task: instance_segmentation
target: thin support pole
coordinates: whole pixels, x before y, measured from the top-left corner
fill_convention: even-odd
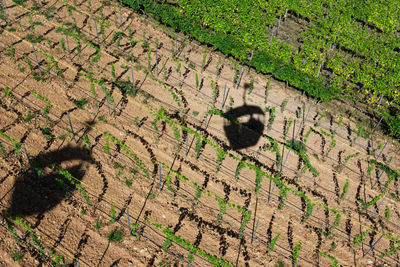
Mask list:
[[[206,113],[206,117],[204,121],[205,125],[207,124],[208,115],[209,107],[210,106],[207,106]]]
[[[269,193],[268,200],[268,205],[270,202],[271,196],[273,193],[274,189],[276,185],[275,182],[274,182],[272,186],[272,188]],[[282,174],[283,165],[281,161],[280,174]],[[283,145],[282,152],[282,159],[284,155],[284,148],[285,148]],[[288,151],[288,155],[289,153],[291,151]]]
[[[155,52],[156,66],[156,73],[157,77],[159,73],[158,70],[158,60],[157,53],[158,47],[158,43],[157,43]]]
[[[76,140],[74,131],[72,125],[69,112],[67,110],[67,115],[69,123],[73,137],[74,140],[77,145],[77,141]]]
[[[280,25],[281,20],[282,18],[282,14],[281,14],[278,21],[278,25],[276,31],[276,33],[278,33]]]
[[[31,170],[35,178],[37,178],[37,174],[33,166],[28,153],[27,152],[26,148],[24,144],[22,144],[22,146],[26,155],[27,158],[30,165]]]
[[[176,33],[175,43],[174,50],[174,56],[176,59],[177,49],[177,41],[178,37]]]
[[[65,36],[67,47],[69,57],[70,61],[71,59],[72,61],[70,53],[70,49],[69,45],[68,36],[66,32],[65,35]]]
[[[383,172],[384,174],[387,168],[387,165],[385,168],[378,177],[374,184],[371,188],[373,189],[375,186],[379,181],[379,180],[383,174]]]
[[[375,248],[375,247],[381,240],[384,236],[384,234],[381,235],[381,236],[371,247],[363,256],[364,257],[372,250]]]
[[[273,193],[275,186],[276,185],[275,182],[273,182],[272,189],[271,189],[269,194],[268,197],[268,205],[270,203],[271,197]]]
[[[118,1],[119,5],[119,9],[120,19],[120,28],[122,32],[122,18],[121,5],[121,1]]]
[[[223,109],[225,102],[226,87],[226,83],[225,83],[223,95],[222,104],[221,111]]]
[[[185,153],[186,152],[185,154],[187,157],[188,153],[188,135],[189,135],[187,132],[186,137],[186,149]]]
[[[297,139],[298,136],[303,125],[307,119],[309,114],[309,112],[311,108],[312,103],[310,103],[307,111],[305,117],[304,116],[304,111],[303,114],[303,118],[300,124],[295,138]]]
[[[161,164],[159,164],[159,189],[160,193],[162,189],[161,174]]]
[[[251,241],[251,248],[253,245],[254,237],[255,237],[257,229],[259,222],[259,217],[258,217],[254,232],[253,233]]]
[[[323,59],[319,66],[317,74],[317,77],[319,77],[321,70],[322,67],[324,63],[325,58],[324,61]]]
[[[254,50],[251,51],[251,55],[249,61],[250,62],[251,62],[253,57],[254,51]]]
[[[133,71],[133,66],[131,63],[131,71],[132,85],[132,93],[134,97],[136,93],[135,92],[134,76]]]
[[[42,12],[40,2],[40,0],[35,0],[35,2],[38,6],[41,13]]]
[[[381,201],[377,206],[375,210],[374,211],[371,216],[373,216],[377,211],[380,206],[384,201],[386,198],[386,194],[383,199]]]
[[[100,44],[100,40],[97,28],[97,25],[95,16],[93,16],[94,24],[97,38],[98,42],[99,46]]]
[[[32,48],[34,53],[37,64],[40,74],[41,76],[42,74],[42,70],[41,72],[40,64],[37,57],[36,51],[32,43]]]
[[[238,79],[236,86],[236,90],[237,90],[240,84],[243,72],[243,66],[241,65],[240,71]]]
[[[2,7],[6,20],[7,24],[9,25],[10,24],[8,18],[5,8],[5,7],[2,0],[0,0]]]
[[[388,143],[388,141],[386,141],[386,142],[378,156],[377,159],[377,161],[383,152],[385,148]]]
[[[110,107],[109,103],[108,96],[105,85],[103,87],[105,94],[107,105],[109,113],[110,116],[111,114]]]
[[[130,223],[130,218],[129,211],[128,207],[129,208],[127,204],[126,209],[127,216],[128,230],[130,236],[132,232],[132,231]]]

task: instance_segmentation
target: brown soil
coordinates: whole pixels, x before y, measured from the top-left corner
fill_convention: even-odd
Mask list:
[[[366,212],[357,213],[362,201],[369,202],[384,190],[383,184],[390,178],[384,173],[380,178],[380,183],[372,188],[379,173],[368,176],[368,159],[376,158],[381,150],[372,151],[387,141],[376,138],[372,142],[356,135],[356,124],[346,118],[338,125],[339,117],[334,110],[328,110],[272,80],[267,99],[264,94],[268,78],[244,67],[238,90],[233,81],[240,68],[235,62],[183,36],[178,36],[177,58],[173,59],[175,34],[141,15],[122,9],[125,36],[118,44],[113,38],[119,27],[118,8],[113,2],[101,8],[100,2],[92,1],[92,8],[85,0],[74,4],[76,9],[68,9],[62,1],[51,1],[41,8],[52,8],[50,20],[35,12],[31,13],[10,1],[4,1],[15,32],[2,29],[0,47],[1,54],[0,63],[1,87],[11,89],[12,95],[5,96],[5,90],[1,90],[0,131],[24,144],[32,161],[57,163],[81,181],[91,205],[87,204],[84,195],[77,190],[60,191],[50,164],[45,164],[38,183],[34,178],[23,150],[17,155],[10,141],[0,136],[5,155],[0,160],[1,209],[13,208],[32,225],[45,249],[43,256],[29,233],[20,226],[14,226],[19,237],[14,238],[2,216],[0,265],[13,266],[51,265],[50,251],[63,256],[67,265],[78,261],[81,266],[158,266],[187,265],[189,251],[174,242],[166,250],[166,234],[152,223],[173,229],[175,234],[202,250],[239,266],[270,266],[280,261],[287,265],[291,265],[293,248],[301,242],[298,264],[326,266],[331,262],[320,253],[325,252],[335,257],[341,265],[394,265],[398,260],[397,256],[378,258],[391,244],[386,236],[368,255],[363,256],[383,233],[399,234],[395,218],[399,216],[397,199],[388,193],[398,196],[398,183],[393,181],[382,205],[369,207]],[[244,167],[236,181],[234,176],[239,160],[246,157],[267,173],[275,175],[279,172],[275,152],[262,149],[270,137],[279,142],[279,152],[284,143],[297,133],[301,120],[294,112],[304,105],[311,108],[297,139],[304,140],[308,131],[312,129],[305,143],[310,163],[320,174],[315,178],[309,170],[301,172],[304,164],[293,151],[287,157],[281,179],[292,188],[303,192],[315,205],[311,216],[304,220],[305,205],[298,196],[288,192],[283,207],[279,209],[279,189],[275,186],[269,204],[270,180],[263,176],[260,192],[255,192],[256,173]],[[226,120],[216,115],[206,115],[207,107],[221,108],[226,84],[224,112],[243,105],[243,93],[247,105],[276,108],[274,121],[253,146],[239,150],[232,149],[224,131]],[[196,138],[189,133],[187,148],[185,132],[177,139],[171,126],[162,121],[154,122],[154,114],[161,106],[170,114],[177,112],[174,119],[196,130],[213,143],[219,141],[230,155],[224,158],[218,172],[216,149],[207,143],[196,160]],[[68,37],[72,61],[61,47],[61,40],[66,36],[56,29],[69,22],[79,28],[82,36],[97,43],[93,19],[87,15],[96,10],[98,32],[103,18],[108,22],[101,37],[101,56],[97,62],[91,62],[97,50],[84,43],[79,44],[74,38]],[[38,73],[32,46],[27,40],[27,34],[42,35],[44,40],[34,44],[43,73],[51,60],[43,54],[53,55],[65,78],[58,77],[54,66],[45,77],[45,81],[35,81],[33,72]],[[137,97],[128,96],[117,88],[117,82],[131,79],[129,56],[135,56],[134,73]],[[392,158],[390,167],[399,169],[398,147],[389,142],[378,161],[387,162]],[[252,214],[240,239],[240,228],[243,217],[236,207],[244,207]],[[112,229],[121,229],[124,235],[122,242],[108,242],[107,235]],[[103,87],[84,78],[88,72],[97,80],[104,79],[109,100],[107,104]],[[138,236],[129,236],[126,207],[130,216],[130,224],[138,223]],[[323,208],[322,204],[342,214],[339,227],[331,228],[336,216]],[[361,245],[352,242],[359,233],[372,228],[379,230],[369,232]],[[208,260],[196,253],[192,265],[212,265]],[[48,99],[52,106],[48,114],[42,114],[47,102],[35,96],[35,92]],[[121,140],[126,147],[113,143],[104,136],[104,131]],[[235,206],[227,206],[223,216],[216,196]],[[135,153],[149,173],[148,178],[131,156]],[[280,235],[274,250],[268,254],[268,245],[276,235]],[[73,140],[66,112],[70,114],[78,145]],[[82,110],[73,103],[83,98],[89,100]],[[14,261],[12,256],[17,250],[24,253],[22,260]],[[348,178],[348,192],[340,202],[340,196]],[[194,184],[205,188],[199,199]],[[164,163],[161,173],[162,184],[160,190],[158,165]],[[146,49],[152,49],[150,63],[152,70],[148,71],[148,54]],[[385,219],[385,206],[391,209],[391,219]],[[87,136],[92,150],[87,151],[83,136]],[[158,42],[158,76],[155,57],[156,42]],[[329,151],[332,139],[323,132],[333,135],[336,145]],[[15,56],[9,56],[9,46],[13,41]],[[29,15],[32,21],[43,22],[31,29]],[[187,177],[188,181],[180,180],[175,171]],[[34,69],[30,70],[24,55],[28,57]],[[219,92],[213,102],[213,85]],[[257,231],[252,245],[252,233],[257,223]],[[269,115],[265,111],[264,124],[268,125]],[[29,111],[36,116],[30,120],[26,119]],[[345,157],[358,153],[344,164]],[[292,124],[285,137],[285,125]],[[288,105],[281,110],[281,103],[286,100]],[[168,176],[171,182],[169,191],[166,181]],[[117,214],[113,224],[112,209]],[[217,76],[217,65],[222,68]],[[283,157],[284,162],[287,154],[286,148]]]

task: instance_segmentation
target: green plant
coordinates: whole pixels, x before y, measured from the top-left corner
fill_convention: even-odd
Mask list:
[[[349,179],[346,179],[345,186],[344,184],[343,190],[340,196],[340,200],[343,200],[344,199],[346,194],[347,194],[348,190],[349,183]]]
[[[299,256],[299,254],[301,247],[302,243],[300,240],[296,245],[293,250],[292,257],[292,264],[293,266],[297,266],[297,260]]]
[[[268,244],[268,248],[267,253],[273,252],[274,250],[275,245],[280,236],[280,232],[278,235],[274,237],[270,243]]]
[[[251,76],[248,90],[248,92],[249,96],[252,92],[254,88],[254,78],[255,77]]]
[[[108,140],[107,140],[106,144],[102,146],[102,150],[107,154],[111,154],[110,153],[109,149],[110,151],[110,146]]]
[[[18,261],[22,259],[24,254],[23,253],[19,251],[15,251],[14,253],[13,251],[12,258],[14,261]]]
[[[30,109],[29,111],[28,109],[28,113],[27,115],[24,119],[23,118],[24,122],[29,122],[36,117],[35,114],[32,114]]]
[[[204,70],[205,66],[207,57],[208,51],[207,49],[204,49],[202,61],[201,68],[204,72]]]
[[[195,74],[196,89],[200,88],[199,87],[199,80],[197,70]]]
[[[103,226],[103,223],[100,221],[96,221],[95,225],[95,229],[98,230]]]
[[[287,99],[286,99],[281,103],[280,108],[280,112],[283,113],[283,111],[284,111],[287,104],[289,100]]]
[[[10,48],[9,46],[7,53],[6,51],[5,55],[9,56],[13,59],[15,59],[15,54],[14,43],[13,41],[10,45]]]
[[[129,187],[131,187],[133,182],[133,180],[131,179],[126,178],[125,180],[125,184]]]
[[[391,211],[388,205],[387,207],[386,205],[385,210],[385,217],[386,219],[390,219],[391,215]]]
[[[84,110],[84,106],[88,103],[88,100],[86,98],[82,98],[79,100],[73,100],[73,103],[79,108]]]
[[[26,38],[29,42],[34,43],[39,43],[44,40],[44,37],[41,35],[27,34]]]
[[[41,131],[43,135],[44,135],[47,140],[49,140],[53,137],[52,130],[49,128],[42,128]]]
[[[115,206],[111,206],[110,215],[111,218],[109,222],[108,221],[108,225],[109,223],[110,225],[115,223],[116,221],[116,211],[114,207]]]
[[[121,242],[123,238],[123,232],[121,230],[117,229],[114,229],[110,231],[107,235],[107,239],[111,242]]]

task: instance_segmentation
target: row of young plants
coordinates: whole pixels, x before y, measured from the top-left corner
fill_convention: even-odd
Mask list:
[[[336,217],[334,222],[332,226],[332,229],[339,225],[341,216],[341,212],[330,208],[324,204],[316,201],[311,200],[305,193],[289,186],[283,181],[279,178],[279,174],[275,176],[270,175],[258,167],[254,164],[245,159],[241,159],[229,152],[225,151],[226,155],[240,163],[243,169],[245,167],[256,172],[258,172],[259,176],[265,177],[273,181],[277,186],[280,190],[280,195],[286,196],[287,192],[290,192],[304,200],[307,206],[307,217],[311,216],[313,209],[315,205],[319,206],[328,211],[333,213]],[[175,121],[169,117],[165,110],[162,108],[157,111],[158,112],[149,111],[152,115],[167,122],[171,127],[180,127],[184,131],[195,136],[200,139],[213,148],[217,151],[224,150],[218,142],[211,141],[200,134],[196,131]],[[261,183],[257,186],[260,187]],[[261,178],[258,179],[261,181]]]
[[[248,165],[248,163],[242,159],[240,162],[236,171],[237,176],[241,169],[247,167],[251,169],[254,169],[257,174],[261,173],[261,171],[254,166]],[[340,220],[341,216],[341,212],[337,211],[336,212],[338,213],[336,213],[323,204],[317,203],[318,205],[335,213],[336,214],[336,218],[334,222],[331,230],[339,225]],[[307,205],[306,218],[312,214],[313,206],[314,208],[315,204],[308,201],[306,201]],[[348,188],[348,181],[346,181],[345,185],[344,185],[342,194],[340,196],[340,200],[343,200],[345,195],[347,194]],[[378,198],[372,200],[371,203],[367,204],[372,205],[382,198],[382,195],[379,195]],[[385,188],[389,187],[388,186],[395,178],[392,174],[391,176],[392,178],[386,183],[385,184]],[[283,187],[284,189],[279,193],[282,195],[286,195],[286,191],[291,191]],[[333,256],[331,257],[327,257],[334,263],[335,261],[333,257],[332,259]],[[187,131],[186,127],[183,131]],[[204,141],[208,144],[210,142]],[[200,139],[202,137],[196,137]],[[380,166],[383,168],[384,170],[384,166]],[[277,184],[279,189],[279,184]],[[269,177],[267,176],[267,178],[271,178]],[[161,113],[163,113],[162,110]],[[194,131],[193,134],[195,134]],[[280,177],[275,177],[278,178]]]
[[[180,6],[144,0],[139,1],[125,0],[124,2],[137,11],[141,10],[176,30],[181,31],[194,37],[201,42],[208,44],[228,55],[231,55],[255,68],[262,73],[272,74],[278,80],[288,81],[290,85],[305,91],[311,96],[325,100],[337,97],[341,94],[342,87],[324,85],[324,80],[311,74],[305,72],[301,68],[305,59],[311,54],[316,53],[321,54],[318,64],[321,65],[321,58],[324,58],[327,52],[318,52],[322,45],[316,45],[312,51],[306,53],[304,58],[298,60],[298,66],[291,64],[291,51],[288,57],[279,56],[282,53],[286,53],[287,49],[278,48],[274,51],[274,38],[268,44],[268,51],[261,48],[266,45],[265,31],[260,33],[261,29],[255,28],[256,35],[261,37],[260,41],[253,45],[254,37],[248,34],[245,28],[237,28],[241,35],[234,35],[229,31],[225,32],[216,28],[226,28],[227,21],[219,16],[215,16],[219,24],[212,20],[214,24],[204,25],[203,16],[211,19],[209,14],[218,14],[218,10],[228,6],[228,10],[232,11],[231,3],[219,2],[211,7],[200,1],[180,1]],[[400,119],[385,109],[377,113],[384,116],[389,132],[396,137],[400,137]],[[311,43],[323,42],[325,48],[337,42],[344,43],[351,35],[339,35],[341,39],[336,40],[336,34],[340,31],[335,28],[329,34],[317,33],[323,38],[329,37],[329,43],[320,38]],[[388,94],[396,91],[384,89],[383,83],[379,81],[379,87],[371,87],[372,92],[359,92],[359,95],[372,94],[376,99],[377,95],[383,94],[390,99],[397,99],[397,95]],[[318,31],[332,29],[337,14],[333,12],[328,21],[323,23],[319,21],[315,23]],[[342,73],[337,69],[333,76],[349,78],[376,75],[376,73],[364,74],[356,76],[347,77],[348,74]],[[247,60],[249,51],[258,45],[260,50],[255,50],[251,62]],[[311,12],[304,8],[297,10],[292,3],[288,8],[298,12]],[[251,1],[244,1],[246,6],[252,11],[256,8]],[[238,14],[245,20],[252,21],[247,12]],[[346,70],[349,66],[348,61],[344,61],[340,68]],[[393,88],[398,83],[394,80],[386,85]],[[346,91],[347,97],[354,91],[353,87]],[[318,10],[326,9],[319,3]],[[398,57],[386,57],[387,61]],[[199,12],[196,13],[192,10],[203,10],[203,13]],[[345,25],[343,20],[339,20],[340,25]],[[382,65],[394,65],[391,63],[382,63]],[[395,76],[382,76],[386,79]],[[362,70],[368,71],[367,65]],[[310,33],[310,37],[316,34]],[[374,54],[382,54],[380,51]],[[360,72],[360,68],[354,70]],[[308,43],[312,42],[311,38]]]

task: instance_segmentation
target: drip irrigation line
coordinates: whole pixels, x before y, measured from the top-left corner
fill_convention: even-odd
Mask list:
[[[192,141],[193,143],[193,140]]]

